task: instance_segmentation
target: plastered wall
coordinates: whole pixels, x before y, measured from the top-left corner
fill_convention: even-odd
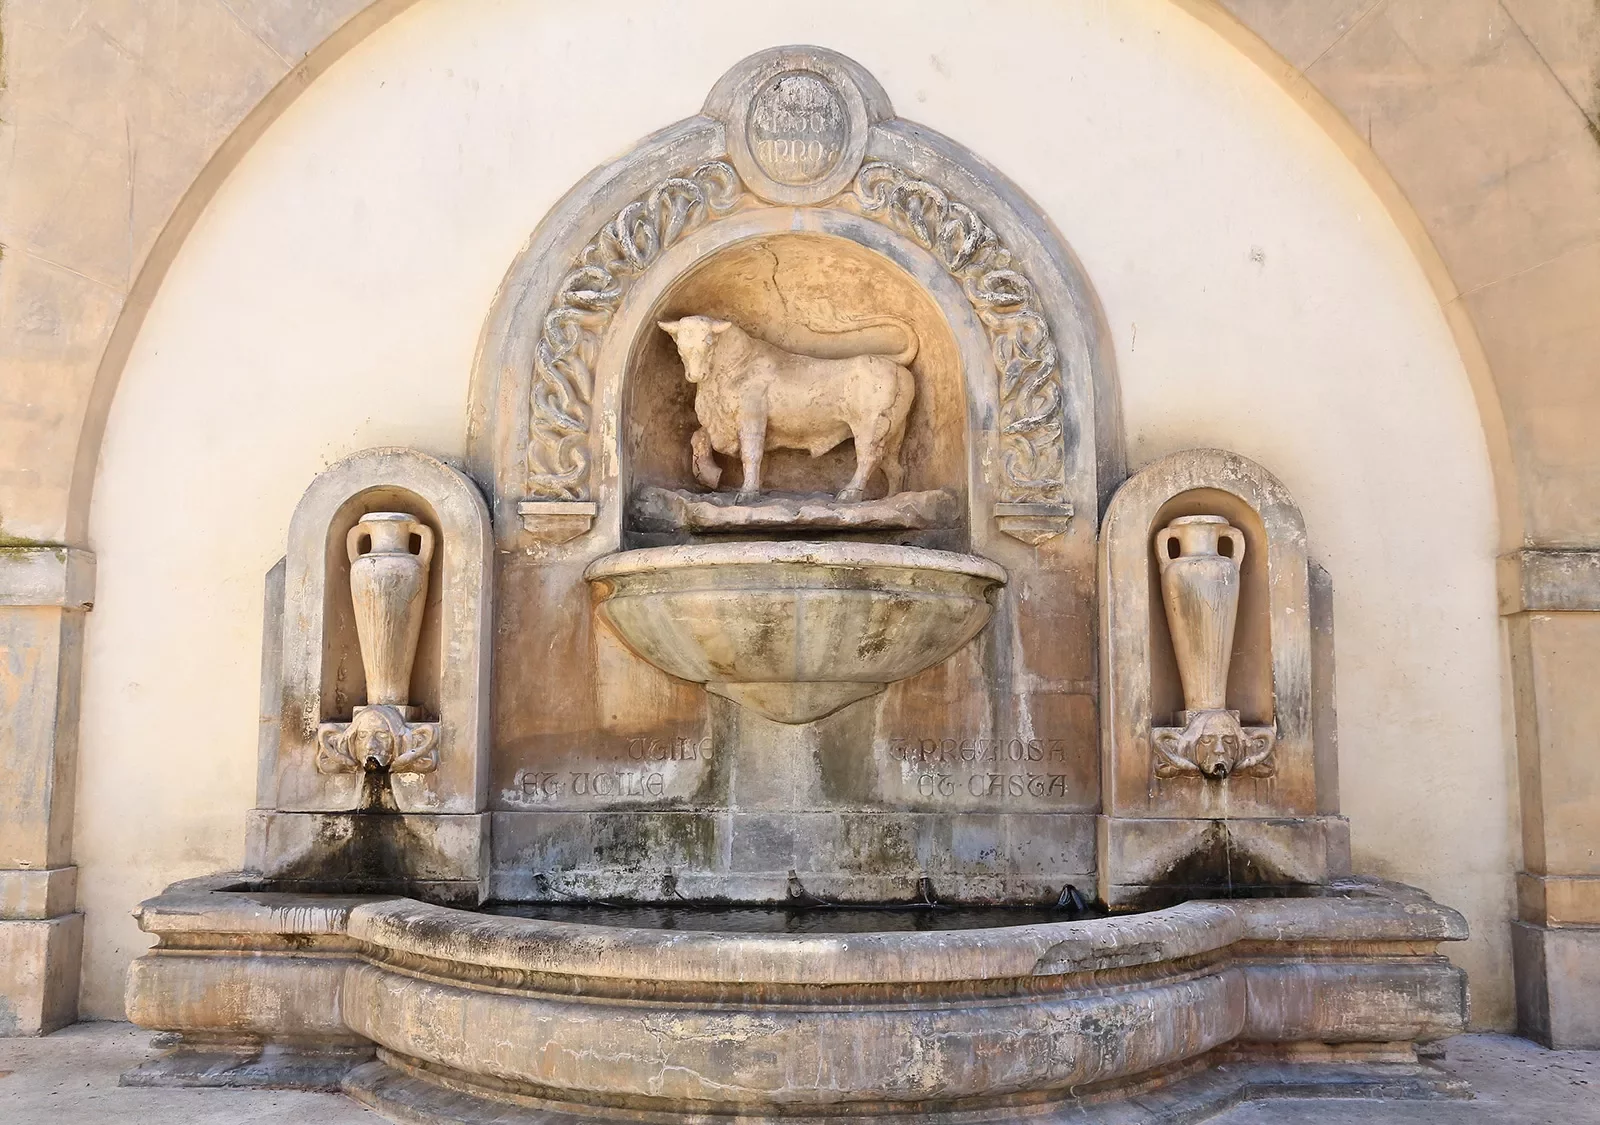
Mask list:
[[[849,53],[877,75],[900,111],[971,146],[1027,190],[1057,222],[1100,294],[1118,367],[1133,465],[1191,444],[1235,448],[1277,472],[1304,507],[1314,557],[1332,572],[1336,591],[1344,810],[1351,816],[1357,869],[1416,882],[1470,915],[1476,938],[1455,954],[1473,975],[1476,1021],[1504,1025],[1511,1009],[1505,936],[1515,858],[1493,583],[1493,495],[1484,440],[1462,364],[1421,270],[1374,197],[1332,144],[1265,75],[1165,0],[956,6],[903,3],[749,7],[731,22],[715,3],[618,11],[495,0],[425,0],[362,43],[298,99],[251,150],[199,221],[156,299],[114,399],[95,488],[88,543],[99,557],[97,607],[88,622],[76,853],[86,914],[84,1016],[119,1016],[124,967],[147,944],[127,915],[135,902],[176,878],[238,865],[254,785],[261,579],[281,550],[293,502],[322,465],[364,445],[404,443],[447,458],[462,453],[468,372],[484,313],[505,267],[545,211],[579,176],[653,129],[695,112],[714,79],[743,54],[781,42],[815,42]]]

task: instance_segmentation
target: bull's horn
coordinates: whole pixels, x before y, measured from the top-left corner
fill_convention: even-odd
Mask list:
[[[715,334],[721,334],[733,326],[729,321],[717,319],[713,319],[710,323],[711,331]]]
[[[657,323],[659,328],[671,336],[676,339],[677,332],[681,324],[681,321],[658,321]]]

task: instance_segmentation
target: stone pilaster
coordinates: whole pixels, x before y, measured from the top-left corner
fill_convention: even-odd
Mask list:
[[[94,559],[89,553],[64,547],[0,547],[0,1035],[42,1035],[76,1020],[83,916],[75,912],[76,870],[71,861],[79,693],[84,615],[93,603]]]
[[[1525,549],[1500,559],[1500,610],[1507,618],[1513,681],[1524,859],[1518,878],[1518,910],[1512,933],[1519,1031],[1553,1048],[1600,1048],[1600,846],[1600,756],[1593,747],[1600,724],[1600,694],[1594,690],[1595,668],[1600,665],[1600,551]]]

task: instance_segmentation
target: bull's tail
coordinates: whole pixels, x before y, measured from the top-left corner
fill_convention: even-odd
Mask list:
[[[889,314],[849,320],[848,327],[835,331],[818,331],[802,325],[791,326],[789,334],[803,353],[818,358],[848,358],[868,354],[882,354],[902,367],[909,366],[919,352],[920,342],[914,327],[904,319]],[[901,345],[898,351],[890,350],[897,344]]]

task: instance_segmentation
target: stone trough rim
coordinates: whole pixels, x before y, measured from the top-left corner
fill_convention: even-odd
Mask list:
[[[829,935],[659,930],[489,914],[396,895],[333,895],[269,888],[246,872],[184,881],[142,904],[137,914],[142,928],[159,935],[315,933],[347,937],[377,949],[465,967],[620,980],[654,980],[665,984],[912,985],[1044,977],[1155,965],[1211,955],[1236,944],[1310,940],[1356,943],[1455,941],[1468,937],[1464,917],[1418,892],[1377,879],[1344,879],[1317,896],[1188,901],[1146,913],[966,930],[859,933]]]
[[[1003,586],[1010,580],[1005,568],[983,556],[904,545],[849,542],[757,542],[675,545],[624,550],[598,558],[585,569],[584,578],[592,582],[655,572],[726,566],[808,566],[853,567],[940,572],[987,580]]]
[[[1139,915],[945,931],[858,933],[831,935],[659,930],[488,914],[401,898],[356,905],[349,913],[348,936],[389,951],[464,966],[579,977],[626,980],[651,979],[664,984],[812,985],[910,985],[1003,980],[1145,966],[1184,960],[1220,951],[1246,937],[1239,915],[1227,903],[1190,902]]]

